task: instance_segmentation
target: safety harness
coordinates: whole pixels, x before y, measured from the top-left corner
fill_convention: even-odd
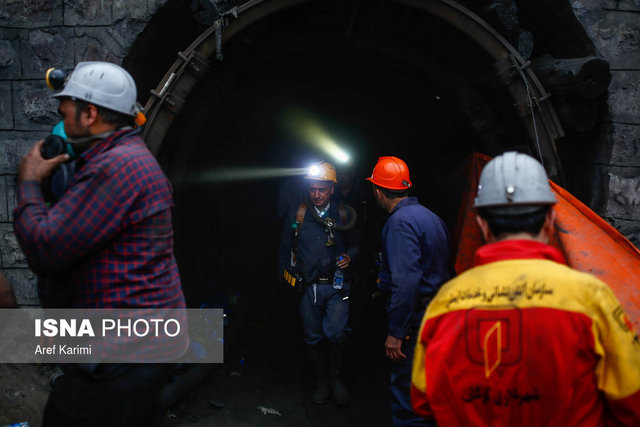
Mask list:
[[[345,231],[350,229],[354,226],[357,219],[357,213],[352,207],[339,203],[337,207],[340,218],[343,225],[337,224],[335,220],[329,217],[323,218],[319,216],[315,209],[311,209],[312,217],[319,223],[325,226],[325,230],[329,235],[325,246],[330,247],[335,245],[335,231]],[[307,202],[302,202],[297,209],[294,227],[294,236],[291,249],[291,254],[290,267],[286,267],[284,273],[284,280],[293,287],[297,287],[301,288],[302,282],[302,275],[295,269],[299,235],[301,227],[304,221],[308,205]]]

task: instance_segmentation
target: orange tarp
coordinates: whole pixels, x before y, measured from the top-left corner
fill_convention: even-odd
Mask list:
[[[595,275],[609,285],[620,301],[630,320],[635,326],[636,331],[640,330],[640,251],[613,227],[564,189],[550,181],[558,202],[555,206],[556,214],[556,232],[550,244],[563,251],[570,266],[575,269]],[[475,219],[473,204],[481,171],[490,158],[476,153],[472,157],[469,167],[467,186],[460,208],[453,242],[456,250],[455,269],[458,274],[473,266],[473,256],[477,248],[484,243]]]

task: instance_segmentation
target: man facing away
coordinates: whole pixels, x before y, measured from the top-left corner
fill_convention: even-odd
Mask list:
[[[611,289],[599,279],[568,267],[562,253],[547,244],[554,230],[555,213],[552,207],[556,202],[543,167],[537,160],[525,154],[508,152],[490,161],[482,171],[476,200],[477,222],[487,243],[478,250],[475,257],[476,266],[444,285],[429,306],[423,320],[415,354],[412,379],[412,402],[416,412],[442,426],[472,425],[529,426],[601,426],[607,424],[640,425],[640,343]]]
[[[173,250],[173,232],[171,218],[172,199],[170,185],[157,162],[146,147],[134,120],[139,111],[136,101],[136,88],[132,77],[122,67],[106,62],[83,62],[76,66],[61,92],[54,95],[60,102],[58,111],[64,123],[64,129],[77,156],[73,181],[55,205],[47,208],[41,189],[41,181],[50,176],[57,165],[69,160],[67,153],[47,160],[40,155],[43,141],[39,141],[21,161],[18,172],[17,205],[13,215],[16,235],[32,269],[53,279],[53,291],[64,308],[185,308],[185,303]],[[44,425],[158,425],[162,416],[160,401],[162,387],[171,371],[171,365],[151,363],[147,364],[99,364],[69,365],[51,393],[44,414]],[[187,350],[187,337],[169,348],[162,348],[166,360],[175,360]]]
[[[397,157],[380,157],[368,181],[372,182],[374,195],[379,206],[389,214],[382,235],[382,266],[379,278],[379,288],[387,294],[388,333],[385,343],[386,356],[391,360],[391,413],[394,426],[413,426],[430,425],[412,411],[410,396],[412,356],[421,319],[427,304],[440,287],[449,277],[449,267],[448,232],[445,224],[438,216],[420,204],[416,198],[408,196],[408,190],[412,185],[406,163]]]

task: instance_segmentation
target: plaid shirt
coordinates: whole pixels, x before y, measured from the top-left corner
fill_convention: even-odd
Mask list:
[[[173,235],[171,215],[172,200],[170,184],[136,130],[119,130],[84,152],[77,161],[76,171],[72,184],[55,205],[47,209],[38,181],[21,182],[17,189],[18,203],[14,213],[16,235],[32,269],[39,274],[54,278],[56,296],[64,295],[65,306],[72,308],[138,308],[154,307],[177,308],[184,307],[185,303],[177,268],[173,253]]]

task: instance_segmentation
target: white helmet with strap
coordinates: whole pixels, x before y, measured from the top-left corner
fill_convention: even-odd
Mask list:
[[[513,151],[502,154],[491,160],[483,169],[478,187],[478,191],[474,206],[478,208],[490,208],[493,212],[501,214],[523,214],[532,212],[544,205],[554,205],[557,201],[551,190],[546,172],[542,164],[532,157],[528,155]]]
[[[107,62],[95,61],[78,63],[66,83],[62,91],[52,96],[56,98],[63,98],[67,97],[76,99],[127,115],[136,117],[141,110],[137,102],[137,92],[135,83],[131,75],[120,66]]]

